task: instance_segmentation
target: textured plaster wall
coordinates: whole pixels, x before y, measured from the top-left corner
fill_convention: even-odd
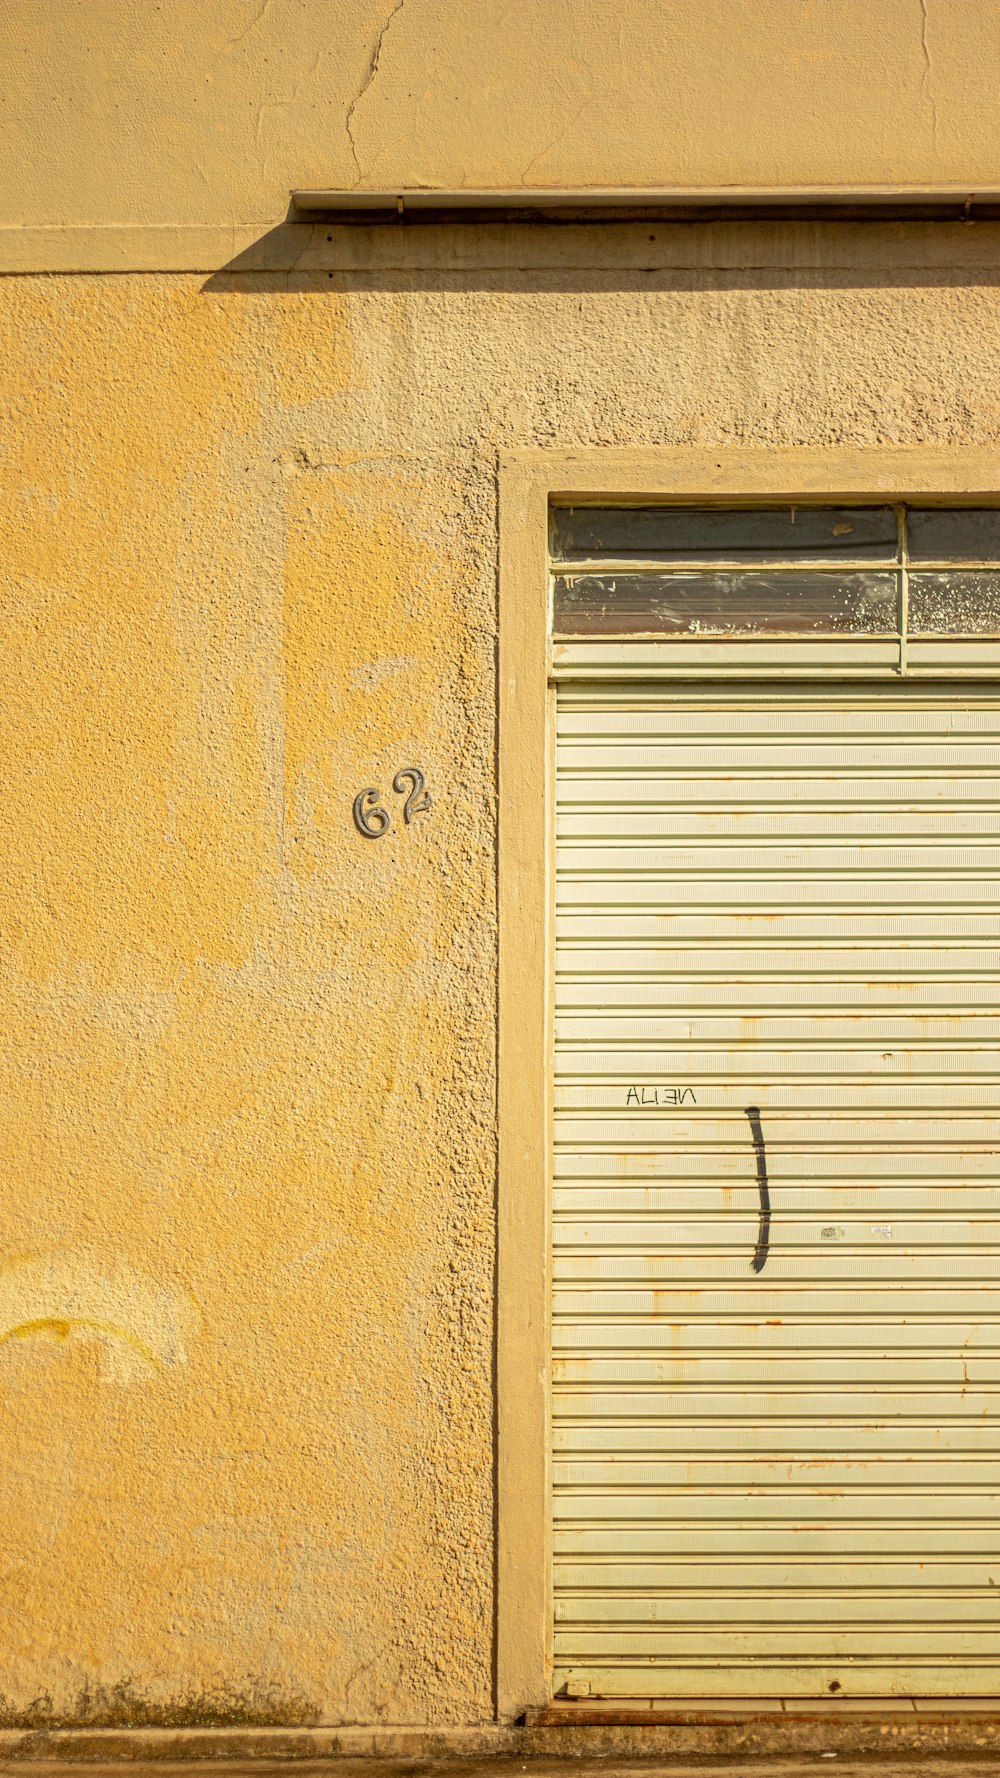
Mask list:
[[[1000,292],[995,279],[913,270],[932,236],[895,231],[881,267],[878,229],[859,235],[832,228],[826,272],[672,272],[642,230],[575,232],[576,272],[421,271],[364,279],[341,276],[10,278],[0,283],[0,356],[11,418],[0,440],[0,588],[3,623],[0,1152],[0,1684],[7,1718],[470,1720],[491,1715],[496,517],[496,449],[512,444],[997,442],[1000,467]],[[349,818],[354,793],[413,763],[426,773],[434,807],[378,843],[361,839]],[[778,236],[746,229],[733,257],[765,262]]]
[[[0,1623],[0,1686],[17,1712],[47,1694],[62,1711],[87,1688],[122,1684],[148,1703],[209,1693],[230,1712],[358,1718],[489,1715],[492,1126],[491,597],[476,540],[492,526],[493,494],[444,452],[367,454],[333,439],[330,463],[311,470],[295,419],[366,384],[345,303],[322,295],[202,295],[197,283],[5,284],[0,294],[15,419],[3,441],[3,1097],[0,1232]],[[436,808],[376,847],[352,829],[351,798],[411,762],[425,769]]]

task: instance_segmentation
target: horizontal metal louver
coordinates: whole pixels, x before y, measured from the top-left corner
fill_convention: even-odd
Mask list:
[[[558,714],[553,1346],[553,1520],[555,1688],[606,1696],[980,1695],[995,1692],[1000,1671],[1000,1065],[1000,905],[1000,701],[986,694],[956,701],[911,690],[700,697],[580,685],[561,687]]]

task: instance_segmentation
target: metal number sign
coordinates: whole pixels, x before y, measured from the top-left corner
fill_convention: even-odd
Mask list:
[[[368,787],[357,794],[353,806],[353,815],[355,824],[359,832],[368,838],[378,838],[385,834],[391,826],[391,818],[388,811],[379,803],[380,791],[374,787]]]
[[[405,803],[403,813],[404,823],[409,825],[414,815],[431,809],[431,794],[424,790],[425,779],[423,774],[416,768],[402,768],[393,778],[393,788],[396,793],[402,795],[408,783],[411,787]]]
[[[392,818],[389,811],[381,802],[381,793],[378,788],[370,786],[360,791],[354,799],[353,808],[354,823],[359,833],[370,839],[382,838],[392,827]],[[425,775],[416,767],[405,767],[396,772],[391,786],[397,795],[406,797],[403,810],[403,822],[408,826],[415,815],[429,810],[432,806],[431,794],[425,790]]]

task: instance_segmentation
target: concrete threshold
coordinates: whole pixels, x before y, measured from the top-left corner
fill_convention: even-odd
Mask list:
[[[795,1698],[694,1700],[690,1698],[559,1702],[529,1714],[525,1730],[533,1753],[587,1757],[707,1761],[858,1759],[877,1762],[899,1758],[955,1761],[1000,1758],[1000,1696],[961,1700],[902,1698]]]

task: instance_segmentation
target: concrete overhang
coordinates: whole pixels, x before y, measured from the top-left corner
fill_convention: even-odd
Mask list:
[[[1000,217],[1000,188],[942,187],[877,186],[634,188],[630,187],[405,189],[295,189],[291,194],[294,215],[304,220],[323,218],[349,223],[406,219],[462,222],[486,218],[539,221],[660,219],[697,220],[750,215],[767,218],[888,219],[897,217],[955,219]]]

